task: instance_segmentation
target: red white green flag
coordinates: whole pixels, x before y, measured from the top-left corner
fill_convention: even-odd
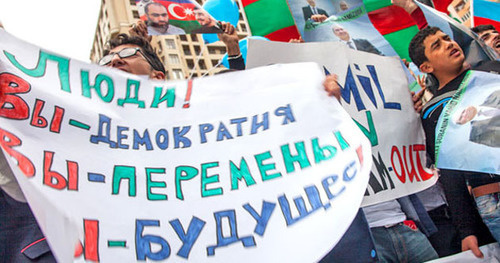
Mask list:
[[[242,0],[241,2],[250,28],[250,32],[255,36],[262,36],[274,41],[287,41],[291,39],[298,39],[300,35],[291,14],[286,0]]]

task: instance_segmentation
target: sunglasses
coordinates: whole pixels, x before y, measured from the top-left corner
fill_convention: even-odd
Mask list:
[[[153,65],[149,59],[144,54],[139,47],[129,47],[129,48],[125,48],[115,53],[110,53],[100,59],[98,64],[102,66],[109,64],[112,60],[114,56],[114,55],[118,55],[121,59],[131,57],[137,54],[137,52],[141,53],[142,55],[145,59],[151,66]]]

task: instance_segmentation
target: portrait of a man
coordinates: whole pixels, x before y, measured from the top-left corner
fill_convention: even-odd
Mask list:
[[[457,112],[452,120],[457,124],[464,125],[470,122],[471,129],[469,136],[469,141],[480,144],[486,145],[492,147],[500,147],[500,90],[498,90],[489,95],[483,103],[479,106],[469,106],[460,111]]]
[[[332,25],[332,30],[334,34],[334,35],[338,37],[342,43],[346,44],[349,48],[353,49],[367,52],[379,55],[383,55],[380,51],[367,40],[365,39],[352,39],[348,31],[341,26],[337,24]]]
[[[187,34],[183,29],[169,24],[169,18],[167,8],[163,5],[159,3],[154,2],[150,2],[143,8],[146,14],[147,20],[146,22],[149,35],[172,35]]]

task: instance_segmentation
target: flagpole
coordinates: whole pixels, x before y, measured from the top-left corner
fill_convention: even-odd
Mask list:
[[[200,51],[200,52],[193,67],[190,72],[190,75],[188,79],[191,79],[194,74],[194,71],[200,60],[202,56],[204,49],[205,48],[201,48]]]
[[[475,26],[474,11],[474,0],[471,0],[470,2],[470,6],[469,10],[471,18],[471,28]]]

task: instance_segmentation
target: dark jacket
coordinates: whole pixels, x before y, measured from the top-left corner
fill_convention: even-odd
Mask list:
[[[309,5],[302,8],[304,16],[304,20],[306,21],[310,19],[313,14],[311,9]],[[320,14],[324,15],[328,17],[329,16],[325,10],[321,9],[316,7],[318,14]]]

